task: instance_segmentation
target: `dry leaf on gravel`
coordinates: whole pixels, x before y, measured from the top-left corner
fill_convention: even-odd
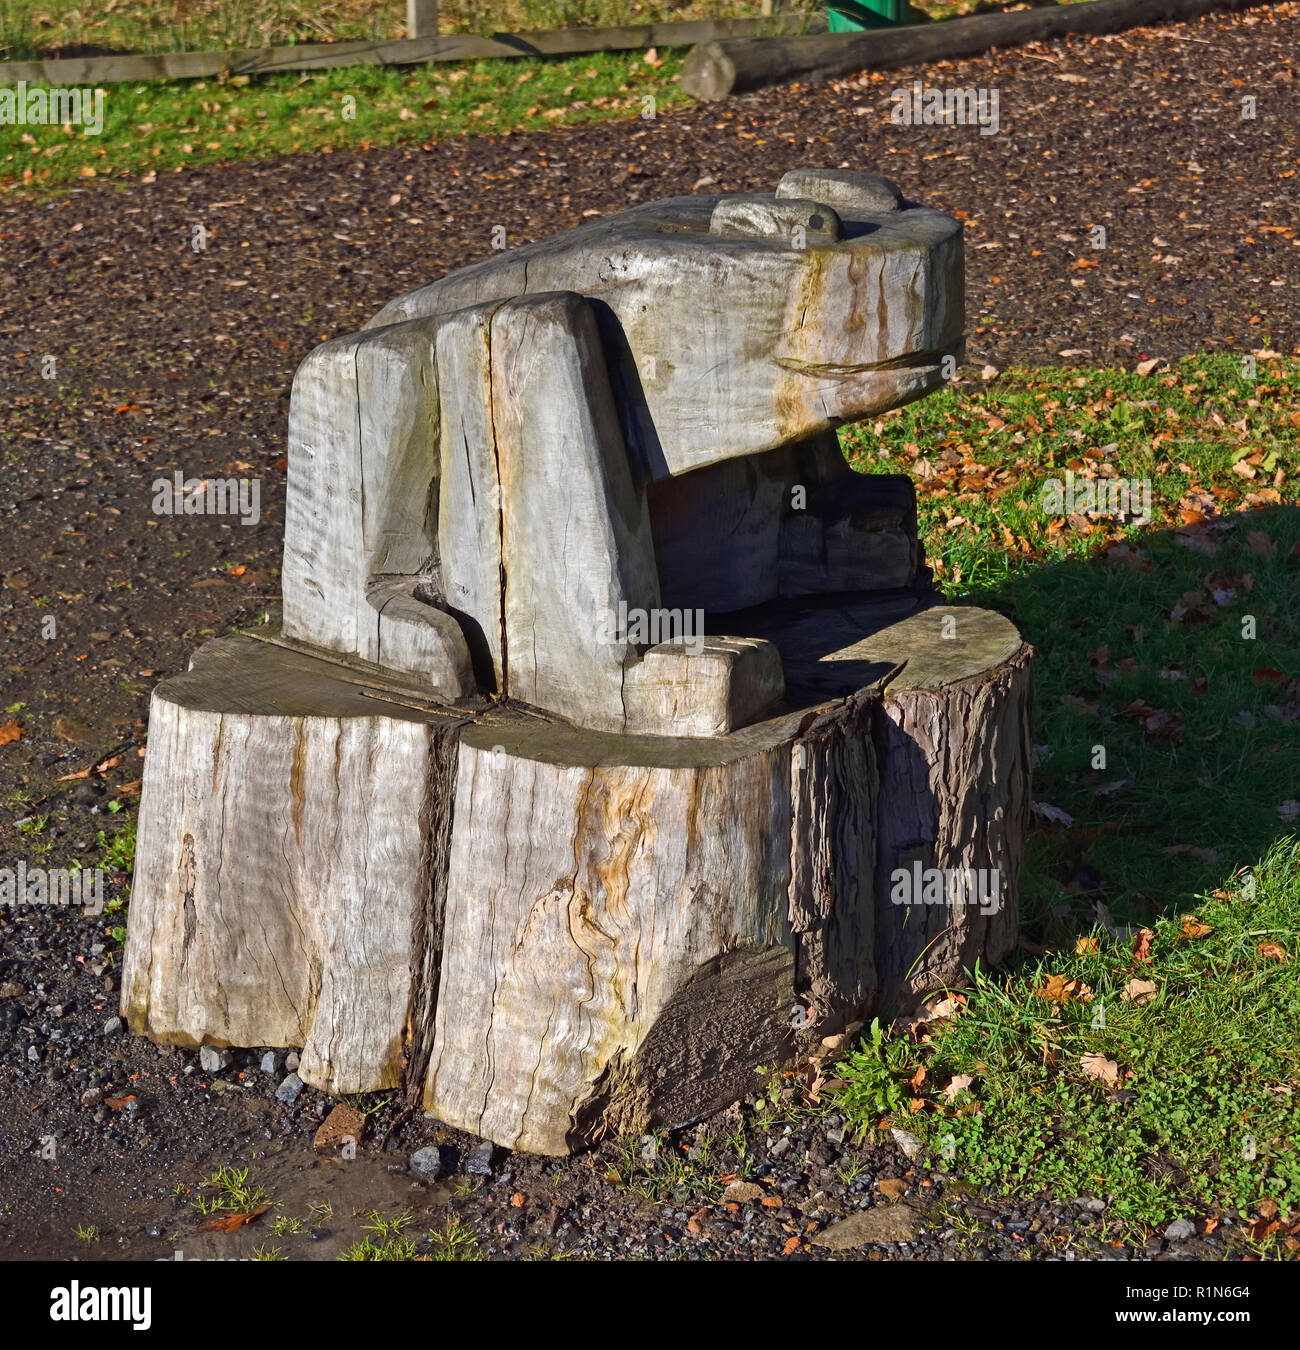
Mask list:
[[[14,719],[0,726],[0,745],[7,744],[18,740],[24,735],[24,729],[21,723]]]
[[[201,1231],[231,1233],[254,1221],[269,1209],[270,1205],[263,1205],[251,1211],[213,1216],[199,1225]]]

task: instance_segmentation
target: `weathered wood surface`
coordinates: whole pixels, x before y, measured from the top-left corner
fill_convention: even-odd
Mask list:
[[[989,611],[938,606],[887,628],[858,646],[856,654],[870,660],[902,662],[902,670],[886,685],[875,740],[880,769],[875,868],[876,918],[875,964],[880,1005],[894,1012],[913,1010],[930,992],[959,980],[958,972],[995,966],[1010,954],[1018,935],[1018,869],[1028,823],[1031,766],[1032,652],[1008,620]],[[919,869],[959,875],[973,891],[961,902],[898,903],[900,874]]]
[[[440,1119],[517,1149],[565,1153],[607,1133],[678,1124],[704,1115],[743,1093],[754,1070],[865,1014],[897,1010],[1003,953],[1015,930],[1016,869],[1028,798],[1028,652],[1005,619],[973,609],[929,609],[878,630],[892,602],[864,599],[856,609],[821,610],[822,639],[808,643],[818,610],[770,627],[772,649],[809,649],[840,684],[863,681],[854,694],[791,707],[732,733],[691,739],[600,734],[477,701],[439,707],[377,668],[326,661],[273,640],[219,639],[155,693],[121,1000],[132,1029],[181,1044],[301,1045],[304,1080],[337,1093],[407,1086]],[[913,863],[1001,869],[1001,906],[989,915],[968,904],[902,910],[890,900],[891,872]]]
[[[412,939],[436,867],[430,856],[421,803],[437,794],[451,720],[430,717],[335,678],[324,663],[245,638],[212,641],[197,655],[190,673],[161,686],[152,700],[122,998],[123,1011],[134,1030],[183,1045],[299,1045],[304,1079],[342,1093],[396,1086],[402,1079],[407,1016],[413,1002]]]
[[[438,32],[438,0],[406,0],[406,32],[408,40],[436,36]]]
[[[1165,21],[1187,21],[1219,9],[1237,10],[1277,0],[1093,0],[1089,3],[1055,5],[959,18],[914,27],[843,34],[710,39],[691,52],[682,72],[684,91],[702,100],[719,100],[732,95],[798,78],[826,79],[875,68],[915,65],[975,55],[995,47],[1011,46],[1073,34],[1106,34]]]
[[[961,223],[923,205],[902,206],[896,186],[875,174],[803,169],[779,183],[775,194],[697,195],[651,203],[491,257],[391,301],[366,325],[368,330],[545,292],[576,292],[591,302],[600,321],[611,380],[633,469],[641,480],[654,481],[732,459],[764,454],[921,396],[941,385],[943,358],[960,356],[964,305]],[[785,219],[781,238],[767,232],[778,207],[788,207],[791,183],[803,198],[804,236],[794,235],[795,216]],[[840,202],[818,228],[812,225],[823,190]],[[715,218],[728,224],[726,232],[713,231]]]
[[[569,54],[690,45],[725,36],[807,32],[825,20],[801,15],[778,15],[766,18],[677,21],[653,24],[529,31],[517,34],[424,36],[393,40],[363,40],[221,51],[115,55],[0,63],[0,84],[41,81],[59,85],[71,85],[283,73],[362,65],[408,65],[436,62]]]
[[[403,1088],[442,1120],[514,1148],[561,1154],[607,1134],[685,1124],[742,1095],[757,1064],[780,1061],[864,1015],[888,1015],[1004,954],[1015,935],[1017,872],[1028,800],[1029,652],[1007,620],[975,609],[934,607],[908,477],[856,474],[844,462],[832,426],[926,393],[961,343],[961,240],[958,222],[910,204],[878,175],[800,169],[770,194],[664,202],[489,261],[395,301],[364,331],[318,347],[298,371],[291,401],[282,625],[211,643],[154,694],[121,1002],[133,1030],[185,1044],[301,1045],[303,1079],[335,1093]]]
[[[784,688],[777,657],[717,616],[792,596],[913,586],[920,568],[912,493],[903,480],[856,474],[846,466],[830,425],[906,401],[940,381],[941,358],[960,349],[961,226],[940,213],[905,205],[897,185],[876,175],[836,170],[794,170],[769,194],[680,199],[613,218],[469,268],[390,304],[365,331],[323,344],[299,368],[290,405],[283,628],[289,640],[421,678],[428,696],[453,701],[481,689],[601,731],[672,735],[720,735],[762,714]],[[663,618],[639,632],[635,616]],[[704,624],[721,643],[701,645]]]

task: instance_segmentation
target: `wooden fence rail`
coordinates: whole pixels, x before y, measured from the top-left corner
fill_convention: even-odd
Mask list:
[[[614,27],[549,30],[489,36],[429,34],[405,39],[352,41],[221,51],[123,55],[0,63],[0,84],[45,82],[59,86],[311,71],[356,65],[405,65],[499,57],[560,55],[694,45],[724,38],[802,33],[825,23],[823,16],[789,13],[757,18],[668,22]],[[436,0],[408,0],[408,22],[420,27],[432,12],[436,24]]]

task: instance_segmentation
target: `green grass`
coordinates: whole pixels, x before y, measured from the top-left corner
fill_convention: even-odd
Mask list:
[[[390,40],[405,37],[405,7],[400,0],[215,0],[118,0],[110,5],[78,3],[53,6],[46,0],[0,0],[0,60],[32,60],[57,49],[90,48],[116,52],[159,52],[213,50],[323,42]],[[759,17],[758,0],[563,0],[440,0],[439,33],[447,34],[513,32],[588,26],[612,26],[707,19]],[[977,0],[925,0],[913,6],[934,18],[947,18],[972,11]],[[800,10],[808,14],[813,32],[825,29],[824,9],[819,0],[807,0]]]
[[[403,0],[212,0],[122,0],[111,6],[86,3],[55,7],[46,0],[0,0],[0,60],[36,60],[43,51],[74,46],[125,52],[157,52],[215,50],[334,41],[387,40],[406,37]],[[569,0],[441,0],[439,16],[439,33],[490,33],[584,26],[603,26],[723,17],[758,17],[758,1],[713,0]]]
[[[1116,1236],[1134,1238],[1179,1216],[1211,1217],[1231,1208],[1255,1214],[1262,1200],[1275,1201],[1283,1218],[1300,1210],[1300,1154],[1296,1147],[1296,1093],[1300,1088],[1300,988],[1293,965],[1300,950],[1300,838],[1279,839],[1254,870],[1254,898],[1246,899],[1240,885],[1203,899],[1195,913],[1211,933],[1188,938],[1174,915],[1154,921],[1150,963],[1134,962],[1131,944],[1100,934],[1096,951],[1052,953],[1004,979],[979,978],[965,1010],[921,1048],[894,1041],[890,1057],[876,1050],[871,1073],[901,1079],[923,1062],[927,1071],[926,1109],[905,1120],[936,1157],[947,1147],[950,1168],[969,1180],[1017,1195],[1048,1188],[1063,1200],[1079,1195],[1105,1197]],[[1084,981],[1093,997],[1055,1004],[1036,994],[1051,974]],[[836,1069],[850,1083],[842,1104],[855,1121],[875,1125],[874,1112],[858,1111],[854,1090],[866,1075],[852,1059]],[[1117,1067],[1115,1087],[1082,1072],[1083,1056],[1098,1055]],[[1155,998],[1139,1007],[1120,994],[1133,977],[1156,984]],[[959,1073],[975,1080],[950,1103],[940,1094]],[[1266,942],[1279,943],[1289,956],[1281,963],[1258,950]]]
[[[110,836],[105,830],[97,830],[96,835],[97,845],[103,849],[102,866],[128,873],[133,871],[136,842],[136,821],[128,818],[117,832]]]
[[[1031,842],[1025,881],[1034,933],[1042,941],[1059,936],[1097,897],[1073,895],[1081,871],[1099,878],[1102,899],[1120,919],[1145,922],[1171,903],[1184,903],[1263,854],[1279,830],[1278,806],[1299,795],[1294,773],[1300,725],[1278,713],[1300,699],[1300,589],[1295,586],[1300,516],[1293,503],[1300,478],[1300,361],[1260,363],[1257,384],[1243,385],[1231,357],[1186,361],[1171,375],[1145,379],[1120,372],[1035,370],[1010,374],[988,386],[947,391],[841,436],[858,466],[914,474],[922,539],[947,595],[1007,612],[1039,653],[1035,671],[1035,798],[1066,810],[1076,822],[1064,835],[1040,834]],[[1077,529],[1043,513],[1039,493],[1044,480],[1090,463],[1111,465],[1122,478],[1151,478],[1153,523],[1141,529],[1100,522]],[[1246,481],[1231,468],[1243,448],[1275,467]],[[1179,503],[1210,503],[1222,514],[1213,520],[1183,524]],[[1245,617],[1256,620],[1256,638],[1242,638]],[[1097,461],[1088,454],[1114,445]]]
[[[723,1189],[717,1175],[719,1170],[715,1146],[717,1142],[705,1133],[691,1151],[693,1156],[678,1142],[665,1135],[655,1136],[653,1149],[643,1138],[629,1138],[621,1142],[617,1163],[605,1179],[653,1203],[683,1203],[689,1198],[716,1199]],[[749,1168],[742,1165],[739,1173],[747,1176]]]
[[[1072,826],[1040,824],[1031,835],[1021,889],[1026,946],[1005,973],[979,972],[964,1013],[931,1032],[931,1044],[871,1037],[836,1070],[848,1085],[838,1104],[863,1129],[892,1115],[962,1176],[1006,1193],[1104,1196],[1109,1236],[1134,1238],[1175,1218],[1276,1203],[1283,1217],[1300,1209],[1296,1098],[1300,1084],[1300,845],[1291,825],[1300,739],[1300,590],[1295,583],[1300,537],[1295,485],[1300,479],[1300,362],[1261,359],[1254,381],[1242,381],[1240,363],[1226,357],[1191,360],[1154,377],[1107,371],[1011,371],[990,384],[958,387],[842,435],[847,453],[864,469],[911,472],[917,482],[921,530],[947,595],[1008,612],[1037,650],[1034,797],[1069,812]],[[1062,523],[1041,508],[1044,479],[1102,464],[1152,483],[1152,522],[1143,527],[1099,520]],[[1052,975],[1086,982],[1092,998],[1054,1002],[1036,994]],[[1157,995],[1140,1006],[1119,996],[1132,977],[1154,981]],[[1114,1086],[1083,1072],[1085,1054],[1115,1065]],[[1154,934],[1149,963],[1134,959],[1133,934],[1145,926]],[[974,1079],[952,1102],[942,1092],[957,1074]],[[924,1064],[921,1097],[903,1084]],[[1272,941],[1287,954],[1280,962],[1259,947]]]
[[[388,1220],[374,1210],[362,1226],[368,1235],[339,1252],[338,1260],[352,1262],[407,1262],[476,1261],[486,1259],[478,1246],[475,1232],[456,1215],[448,1215],[440,1228],[431,1230],[418,1238],[401,1232],[413,1220],[409,1212]]]
[[[249,1169],[223,1165],[200,1183],[200,1187],[211,1194],[196,1199],[192,1205],[205,1217],[222,1212],[239,1213],[248,1213],[261,1206],[271,1204],[270,1199],[264,1189],[248,1185]]]
[[[643,53],[606,53],[561,60],[501,60],[399,69],[359,67],[310,74],[210,81],[111,85],[105,92],[103,134],[85,137],[80,127],[0,126],[0,186],[40,191],[91,178],[163,174],[217,162],[263,160],[293,153],[358,151],[378,146],[427,142],[464,134],[496,134],[614,118],[640,118],[652,97],[657,112],[686,100],[675,81],[685,53],[666,53],[658,66],[647,65]]]

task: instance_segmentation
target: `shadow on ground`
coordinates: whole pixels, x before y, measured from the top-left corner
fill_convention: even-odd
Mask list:
[[[1300,543],[1300,509],[1285,505],[1138,535],[1131,543],[1088,556],[1020,569],[995,586],[961,597],[1008,613],[1036,649],[1034,824],[1021,886],[1026,950],[1061,944],[1109,920],[1128,926],[1193,909],[1202,895],[1263,856],[1275,838],[1294,832],[1300,797],[1300,595],[1295,584]],[[1066,812],[1068,824],[1043,809]]]

